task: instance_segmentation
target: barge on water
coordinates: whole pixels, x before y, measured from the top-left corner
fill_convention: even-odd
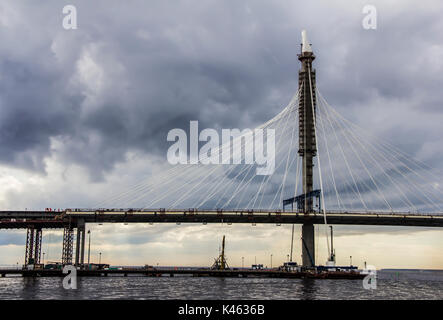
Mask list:
[[[289,271],[273,269],[255,270],[245,269],[212,270],[209,268],[194,269],[188,268],[175,268],[167,269],[150,267],[149,269],[141,268],[120,268],[116,269],[110,268],[98,270],[77,269],[77,276],[82,277],[96,277],[119,276],[148,276],[155,277],[164,276],[173,277],[177,276],[200,277],[224,277],[247,278],[251,277],[256,278],[293,278],[316,279],[362,279],[365,275],[356,270],[343,271],[341,270],[331,271],[318,269],[295,271]],[[40,277],[62,277],[66,276],[61,269],[43,269],[6,269],[0,270],[0,276],[4,277],[7,276]]]

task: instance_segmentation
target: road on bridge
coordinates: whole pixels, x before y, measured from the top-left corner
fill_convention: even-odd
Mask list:
[[[308,222],[315,224],[324,224],[323,214],[319,213],[305,214],[298,212],[259,210],[197,210],[191,209],[175,210],[155,209],[150,210],[114,209],[95,210],[69,209],[62,212],[34,211],[0,211],[0,229],[28,228],[30,226],[46,228],[62,228],[69,225],[76,226],[78,221],[85,223],[201,223],[225,223],[230,224],[234,223],[253,224],[261,223],[268,224],[302,224]],[[363,212],[327,212],[327,223],[334,225],[374,225],[399,226],[443,227],[443,215],[438,214],[428,215],[423,214],[375,212],[371,213]]]

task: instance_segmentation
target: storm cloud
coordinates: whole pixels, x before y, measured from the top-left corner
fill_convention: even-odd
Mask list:
[[[162,1],[134,1],[129,5],[116,1],[77,1],[78,30],[64,30],[62,24],[64,3],[50,1],[43,6],[31,1],[5,3],[1,4],[0,37],[3,46],[0,50],[1,161],[5,164],[33,170],[45,171],[44,158],[57,151],[65,164],[74,163],[88,168],[92,179],[101,179],[119,162],[124,162],[126,152],[132,151],[161,155],[165,154],[167,132],[173,128],[187,128],[190,120],[199,120],[201,125],[214,128],[252,126],[267,120],[287,102],[297,86],[299,31],[307,28],[317,57],[318,85],[328,100],[350,117],[360,121],[361,108],[380,115],[365,120],[383,134],[387,133],[413,153],[419,153],[426,140],[434,140],[441,134],[440,127],[421,126],[426,117],[440,116],[443,49],[436,32],[442,29],[442,8],[436,3],[413,11],[411,6],[376,3],[379,14],[378,30],[366,30],[361,27],[363,1],[343,8],[342,2],[323,2],[322,6],[291,1],[270,2],[262,1],[209,1],[196,5],[189,1],[170,3]],[[62,147],[56,151],[51,148],[52,139],[60,139]],[[422,119],[416,122],[404,116],[420,112]],[[396,133],[407,120],[409,126],[401,133],[402,143]],[[404,113],[388,105],[393,103],[401,104]]]
[[[300,31],[306,28],[316,57],[317,86],[327,100],[343,115],[382,139],[386,139],[405,152],[437,169],[442,169],[443,99],[443,45],[441,36],[443,5],[437,0],[418,6],[416,1],[372,1],[378,12],[377,30],[365,30],[362,26],[364,1],[318,1],[312,2],[285,0],[269,1],[130,1],[45,1],[45,5],[35,1],[1,1],[0,9],[0,181],[3,187],[0,198],[3,208],[86,206],[99,201],[114,189],[122,191],[141,177],[150,174],[166,163],[167,133],[174,128],[188,129],[189,121],[198,119],[200,128],[252,128],[275,116],[290,100],[298,86]],[[65,30],[62,25],[64,5],[73,4],[77,7],[78,30]],[[13,244],[20,242],[14,234],[7,234],[0,241]],[[142,243],[137,234],[129,243]]]

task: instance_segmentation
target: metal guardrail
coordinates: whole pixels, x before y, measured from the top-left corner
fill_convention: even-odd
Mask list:
[[[208,214],[264,214],[289,215],[293,214],[304,215],[304,212],[294,211],[284,211],[280,209],[246,209],[242,208],[228,209],[208,209],[186,208],[176,208],[172,209],[158,208],[69,208],[62,211],[44,211],[16,210],[0,211],[0,216],[10,216],[15,214],[28,215],[31,217],[35,215],[39,215],[50,218],[63,214],[72,215],[78,213],[100,214],[113,213],[131,214],[170,213],[179,214],[183,213],[188,214],[197,214],[201,213]],[[421,212],[407,212],[395,211],[391,212],[378,210],[370,211],[344,210],[327,210],[325,214],[330,215],[339,214],[344,215],[395,216],[420,217],[439,217],[443,216],[443,212],[439,213]],[[310,213],[307,215],[323,215],[322,211],[321,212]]]
[[[66,215],[72,215],[84,213],[95,214],[155,214],[203,214],[253,214],[290,215],[304,215],[304,212],[292,211],[286,211],[271,209],[203,209],[168,209],[158,208],[154,209],[136,208],[116,208],[82,209],[79,208],[75,209],[66,209]],[[401,212],[372,211],[368,212],[360,211],[349,211],[329,210],[325,212],[327,216],[338,215],[345,215],[350,216],[354,215],[363,216],[374,216],[417,217],[421,218],[428,217],[443,217],[443,213],[423,213]],[[308,214],[314,216],[323,215],[322,211]]]

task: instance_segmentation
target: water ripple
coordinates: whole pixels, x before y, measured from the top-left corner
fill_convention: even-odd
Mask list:
[[[330,280],[296,279],[223,278],[164,277],[119,277],[79,278],[77,290],[63,290],[61,278],[35,278],[9,277],[0,279],[0,299],[24,299],[29,300],[36,299],[40,300],[51,299],[184,299],[233,299],[237,300],[250,299],[305,299],[309,300],[318,299],[443,299],[443,282],[416,280],[377,280],[377,290],[365,290],[359,280]]]

